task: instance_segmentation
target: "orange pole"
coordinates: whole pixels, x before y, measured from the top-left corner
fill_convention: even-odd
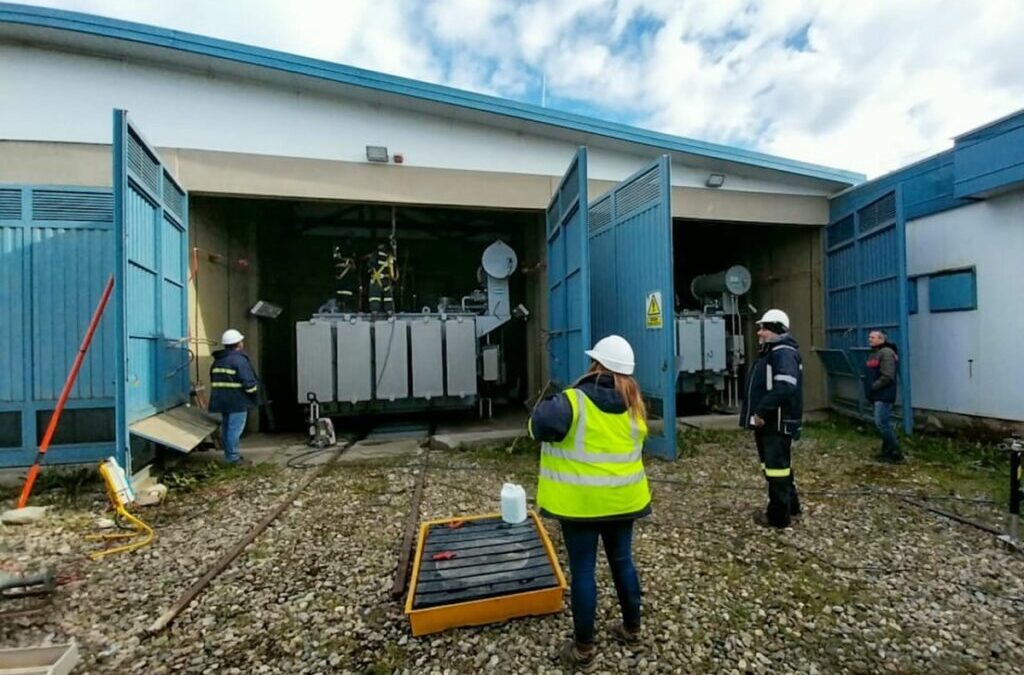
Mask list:
[[[80,346],[74,362],[65,382],[59,398],[50,419],[35,460],[30,468],[17,503],[17,508],[25,508],[35,481],[39,473],[41,464],[52,440],[62,413],[101,318],[110,298],[114,284],[114,275],[111,275],[95,310],[86,333]]]

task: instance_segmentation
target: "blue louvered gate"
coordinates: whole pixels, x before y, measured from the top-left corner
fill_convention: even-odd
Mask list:
[[[166,169],[153,149],[129,120],[126,111],[114,110],[114,223],[117,269],[117,315],[122,338],[118,343],[120,374],[117,385],[118,405],[117,442],[126,465],[130,467],[129,426],[136,421],[187,402],[189,396],[187,324],[187,194]]]
[[[0,191],[0,467],[27,466],[35,459],[36,449],[114,263],[112,200],[110,190],[49,186],[1,186]],[[102,320],[67,403],[62,420],[46,459],[47,464],[90,462],[111,455],[115,446],[115,319],[110,312]]]
[[[647,449],[654,454],[670,459],[676,457],[675,410],[675,350],[673,248],[670,191],[670,162],[666,155],[589,204],[592,333],[596,339],[613,333],[625,337],[634,348],[637,360],[636,375],[648,403],[651,429]],[[650,313],[654,309],[659,310],[656,318]],[[651,307],[652,298],[660,307]]]
[[[558,387],[568,386],[585,371],[588,360],[583,352],[590,347],[591,337],[587,204],[587,155],[585,147],[579,147],[548,207],[546,219],[548,255],[547,269],[549,293],[549,327],[547,340],[550,362],[550,379]]]
[[[843,209],[841,202],[835,202],[826,234],[826,349],[818,351],[829,378],[829,400],[834,407],[870,420],[872,414],[863,392],[864,363],[868,353],[867,340],[870,330],[878,328],[885,330],[900,352],[900,394],[898,412],[902,414],[904,431],[909,434],[912,430],[913,415],[901,413],[912,408],[909,365],[908,324],[909,319],[906,275],[906,240],[901,191],[897,188],[866,205],[852,209]]]

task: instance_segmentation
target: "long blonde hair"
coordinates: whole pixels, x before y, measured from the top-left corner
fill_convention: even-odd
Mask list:
[[[634,419],[646,421],[647,417],[646,406],[641,393],[639,385],[634,377],[613,372],[609,370],[594,360],[584,377],[596,373],[603,375],[607,374],[613,378],[614,388],[621,397],[629,412]]]

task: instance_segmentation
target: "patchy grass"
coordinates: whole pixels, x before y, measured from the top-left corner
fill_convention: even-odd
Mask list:
[[[213,460],[200,462],[181,463],[171,468],[165,468],[159,471],[159,480],[173,491],[188,492],[224,483],[269,476],[280,471],[280,467],[272,464],[232,465]]]
[[[98,469],[88,468],[67,469],[60,467],[48,467],[44,465],[33,487],[31,505],[57,506],[63,508],[74,508],[80,506],[86,501],[90,501],[103,494],[104,488]],[[0,487],[0,502],[16,501],[22,489],[20,484],[16,486]]]
[[[874,463],[873,458],[878,449],[879,441],[872,427],[844,417],[835,416],[825,422],[806,424],[803,437],[820,451],[847,457],[858,457],[864,460],[863,464],[845,466],[842,477],[862,483],[886,485],[904,485],[910,478],[917,484],[927,484],[921,487],[922,493],[987,497],[1004,504],[1009,496],[1009,456],[990,443],[922,434],[901,438],[901,446],[907,458],[907,464],[897,467]]]

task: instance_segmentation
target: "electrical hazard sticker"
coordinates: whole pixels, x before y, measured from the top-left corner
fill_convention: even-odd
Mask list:
[[[646,319],[645,324],[647,329],[663,329],[662,296],[660,290],[648,294],[645,304],[646,312]]]

